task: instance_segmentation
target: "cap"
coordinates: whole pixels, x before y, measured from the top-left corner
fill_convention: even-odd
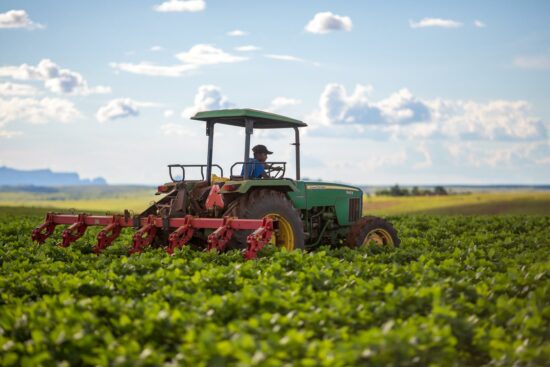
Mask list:
[[[273,154],[273,152],[269,151],[265,145],[257,145],[253,147],[252,150],[255,153],[260,153]]]

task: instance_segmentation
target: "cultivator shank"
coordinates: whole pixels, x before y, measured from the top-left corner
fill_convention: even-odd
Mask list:
[[[247,239],[247,248],[244,255],[247,260],[255,258],[259,250],[270,241],[276,229],[276,221],[268,216],[262,219],[241,219],[233,217],[213,218],[194,217],[190,215],[180,218],[168,218],[151,215],[144,217],[130,217],[126,211],[124,215],[116,215],[106,216],[82,214],[68,214],[48,213],[43,223],[32,231],[32,239],[40,244],[44,243],[53,233],[57,225],[70,225],[63,232],[60,246],[67,247],[83,236],[89,226],[103,226],[102,230],[97,234],[97,244],[93,247],[94,252],[98,254],[113,243],[125,227],[132,227],[138,230],[133,237],[133,241],[130,253],[140,253],[147,247],[151,245],[159,230],[172,230],[166,248],[166,253],[173,254],[175,250],[188,244],[197,230],[214,230],[208,236],[208,243],[207,250],[220,252],[225,250],[235,231],[244,230],[250,230],[254,231]]]

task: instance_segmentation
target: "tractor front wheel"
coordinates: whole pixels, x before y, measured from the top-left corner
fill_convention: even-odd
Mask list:
[[[391,247],[398,247],[400,243],[400,240],[395,229],[391,223],[381,218],[373,216],[367,216],[360,219],[352,225],[348,233],[347,240],[348,246],[353,247],[367,246],[372,243],[380,246]]]

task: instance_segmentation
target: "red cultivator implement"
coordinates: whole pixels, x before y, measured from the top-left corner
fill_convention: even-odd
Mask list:
[[[263,246],[269,243],[276,228],[277,221],[269,217],[261,219],[240,219],[232,217],[212,218],[203,218],[189,215],[179,218],[169,218],[152,215],[145,217],[131,217],[126,211],[124,215],[105,216],[82,214],[66,214],[48,213],[43,223],[32,231],[32,239],[40,244],[44,243],[53,233],[57,225],[70,225],[63,231],[60,246],[67,247],[72,243],[82,237],[89,226],[104,226],[97,236],[97,243],[92,250],[98,254],[111,244],[120,234],[122,228],[131,227],[137,230],[133,237],[133,243],[129,253],[140,253],[147,247],[151,245],[158,231],[171,231],[166,248],[167,253],[172,254],[177,249],[187,245],[194,235],[195,231],[204,230],[211,232],[207,237],[207,245],[206,249],[220,252],[225,250],[228,243],[232,238],[234,231],[246,230],[253,231],[247,238],[247,247],[244,255],[246,259],[254,259]]]

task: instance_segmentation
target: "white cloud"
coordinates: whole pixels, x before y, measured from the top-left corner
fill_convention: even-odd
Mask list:
[[[174,116],[175,113],[174,110],[169,109],[164,111],[163,115],[165,118],[169,118],[173,116]]]
[[[409,23],[410,27],[414,29],[419,28],[435,27],[446,28],[457,28],[462,27],[463,23],[453,20],[449,19],[433,18],[424,18],[417,22],[410,20]]]
[[[120,71],[128,72],[134,74],[152,76],[175,77],[186,75],[193,71],[197,69],[197,65],[184,64],[172,65],[168,66],[156,65],[150,63],[144,62],[139,63],[135,64],[131,63],[114,63],[114,62],[109,65],[114,69]]]
[[[319,100],[319,110],[317,116],[318,122],[324,125],[341,124],[355,124],[362,125],[385,124],[398,124],[425,121],[430,119],[430,113],[426,105],[417,99],[406,89],[402,89],[385,99],[375,103],[370,101],[368,96],[372,90],[372,86],[366,85],[357,85],[353,93],[349,95],[343,85],[333,83],[326,86]]]
[[[234,30],[227,33],[228,36],[236,37],[240,37],[248,35],[250,33],[240,30]]]
[[[159,105],[154,103],[146,102],[141,102],[135,101],[129,98],[120,98],[118,99],[114,99],[110,101],[104,106],[98,109],[96,116],[97,120],[102,123],[113,120],[117,119],[121,119],[134,116],[139,116],[139,107],[158,107]]]
[[[301,59],[301,58],[290,55],[269,54],[267,54],[265,55],[265,57],[277,60],[295,62],[305,62],[305,60]]]
[[[243,46],[236,47],[234,48],[236,51],[247,52],[256,51],[261,49],[262,48],[252,45],[245,45]]]
[[[180,124],[172,123],[169,123],[161,125],[161,131],[166,135],[174,135],[183,136],[194,137],[198,135],[195,132],[190,130],[186,128]]]
[[[485,28],[486,26],[487,25],[483,22],[479,20],[475,20],[474,22],[474,26],[478,28]]]
[[[432,135],[440,135],[444,137],[457,138],[463,140],[492,140],[496,141],[517,140],[538,140],[546,138],[547,134],[546,128],[541,120],[530,113],[531,106],[525,101],[495,100],[483,103],[472,101],[450,100],[437,99],[425,102],[429,105],[433,118],[433,123],[437,125]]]
[[[476,167],[482,167],[487,166],[492,168],[501,169],[508,167],[524,166],[533,164],[538,165],[545,165],[550,164],[550,145],[546,142],[522,143],[513,143],[513,144],[498,142],[487,143],[471,142],[464,142],[459,144],[454,143],[447,146],[447,150],[454,163],[459,166]]]
[[[212,110],[231,108],[233,104],[229,102],[228,98],[222,94],[220,87],[213,85],[204,85],[199,87],[194,99],[194,102],[193,106],[188,107],[182,112],[182,116],[188,118],[194,116],[198,112]]]
[[[163,50],[163,47],[162,46],[154,45],[156,46],[152,46],[150,49],[150,51],[154,52],[158,52]]]
[[[200,65],[208,65],[224,63],[233,63],[247,60],[248,58],[239,56],[235,56],[225,52],[211,45],[203,44],[199,44],[192,47],[189,51],[180,53],[175,56],[185,64]]]
[[[127,72],[135,74],[153,76],[178,77],[186,75],[204,65],[211,65],[225,63],[231,63],[249,60],[245,57],[232,55],[222,50],[211,45],[203,44],[196,44],[189,51],[176,54],[175,57],[180,60],[183,64],[169,65],[158,65],[147,62],[133,63],[121,63],[113,62],[109,64],[114,70]]]
[[[0,83],[0,97],[5,96],[33,96],[39,93],[35,87],[29,85],[8,82],[4,83]]]
[[[16,136],[22,135],[22,132],[18,131],[0,130],[0,138],[4,138],[8,139],[12,138]]]
[[[11,10],[4,13],[0,13],[0,29],[11,29],[22,28],[31,30],[36,29],[44,28],[44,26],[40,24],[33,22],[29,17],[25,10]]]
[[[417,150],[422,156],[424,159],[424,161],[418,162],[413,165],[413,168],[417,169],[421,169],[428,168],[432,166],[432,157],[430,152],[428,148],[424,142],[423,142],[418,145]]]
[[[550,56],[519,56],[514,59],[514,65],[519,68],[533,70],[546,70],[550,69]]]
[[[325,34],[334,31],[338,31],[342,30],[347,31],[351,31],[352,27],[352,22],[350,18],[346,16],[342,16],[334,14],[330,12],[318,12],[308,23],[305,28],[306,31],[311,33],[318,34]]]
[[[20,98],[0,99],[0,127],[12,122],[17,121],[25,122],[33,124],[38,124],[50,122],[70,122],[81,117],[80,113],[75,107],[73,103],[65,99],[53,98],[44,98],[40,99],[28,98]]]
[[[158,12],[198,12],[203,11],[206,7],[206,2],[203,0],[169,0],[153,7],[154,10]]]
[[[294,106],[302,103],[302,101],[298,99],[289,98],[285,97],[276,97],[271,101],[270,106],[266,110],[274,112],[290,106]]]
[[[319,109],[306,118],[317,135],[331,136],[366,137],[376,139],[393,137],[397,139],[442,139],[476,141],[539,141],[547,138],[547,128],[541,120],[531,114],[530,105],[524,101],[495,100],[483,103],[471,101],[435,99],[431,100],[422,100],[414,96],[406,89],[402,89],[379,101],[373,101],[368,97],[373,87],[358,85],[352,94],[348,94],[344,86],[337,84],[328,84],[319,98]]]
[[[36,66],[25,64],[18,66],[6,66],[0,67],[0,77],[9,77],[16,80],[39,80],[44,82],[44,86],[52,92],[64,94],[77,94],[82,95],[111,93],[111,88],[106,86],[88,87],[87,81],[78,73],[67,69],[63,69],[49,59],[43,59]]]

